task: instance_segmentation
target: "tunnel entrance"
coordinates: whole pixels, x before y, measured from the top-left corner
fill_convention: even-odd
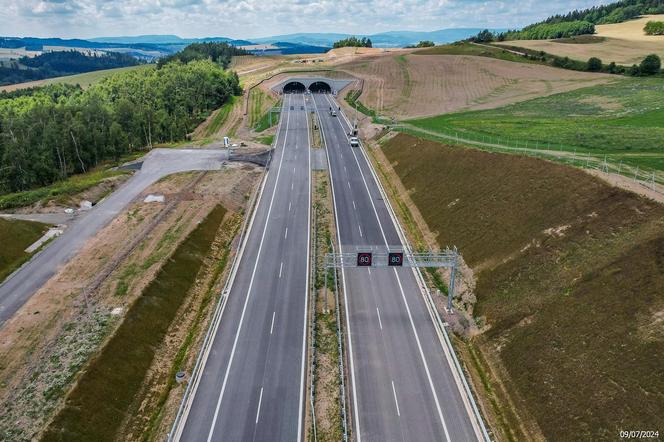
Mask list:
[[[288,93],[303,93],[307,90],[306,89],[305,85],[302,83],[297,81],[293,81],[286,84],[283,89],[283,93],[287,94]]]
[[[312,93],[329,93],[333,92],[331,87],[328,83],[321,81],[317,81],[315,82],[314,82],[310,85],[309,90]]]

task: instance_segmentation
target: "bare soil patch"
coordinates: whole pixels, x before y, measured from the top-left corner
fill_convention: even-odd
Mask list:
[[[364,89],[359,101],[381,114],[403,118],[435,115],[466,110],[490,109],[525,100],[607,82],[613,77],[606,75],[577,72],[533,64],[517,63],[483,57],[447,55],[425,55],[387,54],[367,60],[363,59],[339,65],[338,69],[346,71],[364,80]]]

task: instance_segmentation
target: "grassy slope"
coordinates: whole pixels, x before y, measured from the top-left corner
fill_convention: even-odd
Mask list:
[[[414,125],[425,129],[449,133],[456,131],[461,135],[467,135],[476,139],[483,136],[517,139],[522,147],[527,140],[532,148],[537,143],[547,142],[555,148],[581,153],[606,154],[615,162],[622,160],[627,163],[664,171],[664,106],[664,79],[653,78],[649,79],[638,78],[624,80],[605,85],[592,87],[536,99],[492,110],[458,113],[411,121]]]
[[[477,340],[483,350],[497,353],[510,378],[506,381],[516,395],[516,401],[534,417],[546,437],[551,440],[596,440],[617,437],[618,430],[626,428],[664,428],[664,335],[661,324],[664,305],[664,206],[606,185],[578,170],[534,159],[450,147],[400,134],[382,148],[433,232],[437,232],[440,245],[456,244],[478,277],[476,315],[484,315],[491,328]],[[562,235],[548,234],[544,230],[568,225]]]
[[[23,251],[36,241],[45,233],[47,226],[41,223],[27,221],[9,220],[0,218],[0,258],[0,283],[29,258],[31,255]]]
[[[27,206],[35,203],[39,201],[46,202],[53,199],[57,202],[66,202],[67,198],[76,194],[84,191],[98,184],[107,178],[128,173],[127,171],[121,171],[105,170],[100,169],[83,174],[73,175],[65,180],[48,186],[26,191],[8,194],[0,195],[0,210],[4,210]]]
[[[129,310],[124,321],[97,357],[86,370],[68,397],[65,405],[46,431],[43,440],[113,440],[143,382],[144,377],[152,362],[155,350],[162,342],[176,314],[195,279],[226,212],[223,206],[217,206],[208,216],[182,243]]]
[[[533,60],[498,47],[482,46],[465,42],[459,42],[451,44],[442,45],[420,50],[413,52],[414,55],[462,55],[481,56],[516,62],[538,64],[545,64],[539,61]]]
[[[204,135],[205,137],[209,137],[215,135],[219,130],[225,122],[232,109],[235,104],[239,102],[238,97],[234,96],[231,96],[229,101],[220,108],[214,115],[205,130]]]
[[[78,84],[85,88],[99,81],[104,78],[117,73],[138,69],[144,69],[153,68],[155,65],[136,65],[138,66],[133,66],[111,69],[95,71],[79,74],[29,82],[11,85],[0,87],[0,91],[4,90],[8,91],[57,83]]]

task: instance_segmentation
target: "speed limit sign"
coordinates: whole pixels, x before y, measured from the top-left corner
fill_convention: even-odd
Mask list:
[[[361,252],[357,254],[357,266],[364,267],[370,267],[372,264],[372,253],[366,252]]]
[[[390,252],[388,255],[388,266],[403,266],[403,252]]]

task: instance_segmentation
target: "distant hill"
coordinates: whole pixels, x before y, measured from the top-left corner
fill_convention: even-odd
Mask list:
[[[246,40],[240,40],[223,37],[184,38],[182,38],[176,35],[139,35],[135,36],[100,37],[88,39],[92,42],[103,43],[126,44],[149,44],[160,45],[185,44],[203,42],[226,42],[235,45],[249,45],[253,43]]]
[[[430,40],[436,43],[447,43],[465,39],[470,37],[483,30],[479,28],[456,28],[422,32],[414,31],[392,31],[367,35],[336,33],[299,33],[258,38],[252,38],[251,40],[256,43],[274,43],[278,42],[297,43],[305,45],[327,47],[331,47],[335,41],[347,38],[353,36],[360,38],[367,37],[371,39],[374,47],[402,47],[415,44],[423,40]],[[494,32],[500,32],[503,30],[494,30]]]

